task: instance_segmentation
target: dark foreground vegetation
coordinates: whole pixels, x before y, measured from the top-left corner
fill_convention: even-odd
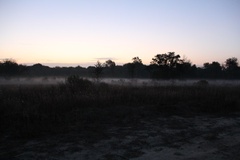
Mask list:
[[[110,85],[102,83],[93,83],[87,80],[73,76],[68,78],[66,83],[52,86],[0,86],[0,130],[1,134],[22,138],[28,138],[42,136],[51,134],[67,132],[71,130],[87,131],[88,130],[103,130],[110,127],[116,126],[120,126],[131,123],[137,123],[144,119],[150,119],[155,117],[172,115],[191,116],[205,114],[230,114],[240,111],[240,86],[211,86],[201,81],[197,84],[190,86],[153,86],[143,87],[114,85]]]

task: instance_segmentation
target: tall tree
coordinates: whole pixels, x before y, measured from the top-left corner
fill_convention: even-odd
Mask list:
[[[103,66],[101,62],[100,61],[97,61],[96,65],[95,63],[95,74],[97,81],[98,81],[101,75],[103,70]]]
[[[219,62],[214,61],[211,63],[207,63],[209,62],[203,64],[204,68],[203,68],[204,70],[204,76],[207,78],[221,78],[221,74],[222,68]]]
[[[238,68],[238,59],[235,57],[231,57],[233,58],[228,58],[225,62],[225,66],[227,70],[234,70]]]
[[[238,59],[234,57],[230,58],[228,58],[225,62],[225,73],[227,78],[236,79],[236,78],[240,78],[240,67],[238,67]]]
[[[152,59],[151,64],[156,64],[160,66],[166,66],[170,68],[172,68],[176,67],[177,64],[181,62],[180,57],[180,55],[175,55],[175,52],[170,52],[162,54],[158,54],[153,58]]]
[[[5,76],[10,76],[17,75],[19,72],[19,66],[16,62],[15,60],[11,59],[6,59],[1,62],[0,63],[0,74],[4,75]]]
[[[159,76],[156,77],[167,78],[172,78],[176,76],[176,69],[178,65],[182,63],[182,60],[180,59],[180,55],[175,55],[175,52],[170,52],[162,54],[157,54],[153,59],[152,57],[151,65],[155,65],[159,66]]]
[[[106,61],[104,65],[106,67],[112,68],[116,66],[116,63],[113,61],[109,59],[109,60]]]
[[[108,72],[108,76],[114,77],[115,75],[114,76],[115,73],[116,63],[113,61],[109,59],[110,60],[108,60],[102,65],[106,68],[105,72],[106,71],[107,74]]]
[[[133,63],[134,64],[142,64],[142,60],[138,57],[134,57],[133,59],[132,57]]]

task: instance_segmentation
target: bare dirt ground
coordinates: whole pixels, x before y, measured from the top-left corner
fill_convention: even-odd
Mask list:
[[[203,159],[210,160],[224,160],[222,159],[232,160],[239,159],[240,155],[240,114],[229,116],[205,116],[185,117],[175,116],[154,118],[122,126],[115,127],[113,126],[104,130],[98,130],[98,128],[87,129],[86,132],[74,130],[64,134],[54,135],[28,140],[13,139],[6,136],[1,137],[0,144],[0,159],[6,159],[11,160],[15,159],[24,160],[42,159],[59,160],[69,159],[84,160],[125,160],[129,159],[136,160],[177,160],[181,159],[190,160],[199,160]]]

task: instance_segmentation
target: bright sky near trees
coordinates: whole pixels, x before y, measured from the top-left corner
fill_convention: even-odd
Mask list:
[[[0,59],[10,58],[14,59],[19,63],[52,63],[61,65],[63,63],[85,66],[96,64],[97,59],[104,63],[107,59],[111,59],[118,64],[130,62],[133,57],[139,56],[145,64],[149,64],[151,60],[156,54],[160,54],[168,52],[175,52],[190,59],[193,63],[201,66],[205,62],[217,61],[223,63],[227,58],[236,57],[240,60],[240,0],[0,0]]]

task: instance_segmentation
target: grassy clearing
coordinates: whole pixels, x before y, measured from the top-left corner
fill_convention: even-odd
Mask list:
[[[116,126],[139,122],[140,120],[168,115],[175,115],[190,116],[198,114],[221,114],[232,113],[240,111],[240,86],[229,87],[225,86],[197,85],[189,86],[171,86],[145,87],[110,85],[102,83],[96,84],[86,80],[80,79],[77,80],[73,78],[68,80],[67,84],[62,84],[51,86],[0,86],[0,129],[2,134],[8,134],[23,138],[35,137],[53,133],[65,132],[73,129],[83,131],[91,130],[100,131],[112,126]]]

